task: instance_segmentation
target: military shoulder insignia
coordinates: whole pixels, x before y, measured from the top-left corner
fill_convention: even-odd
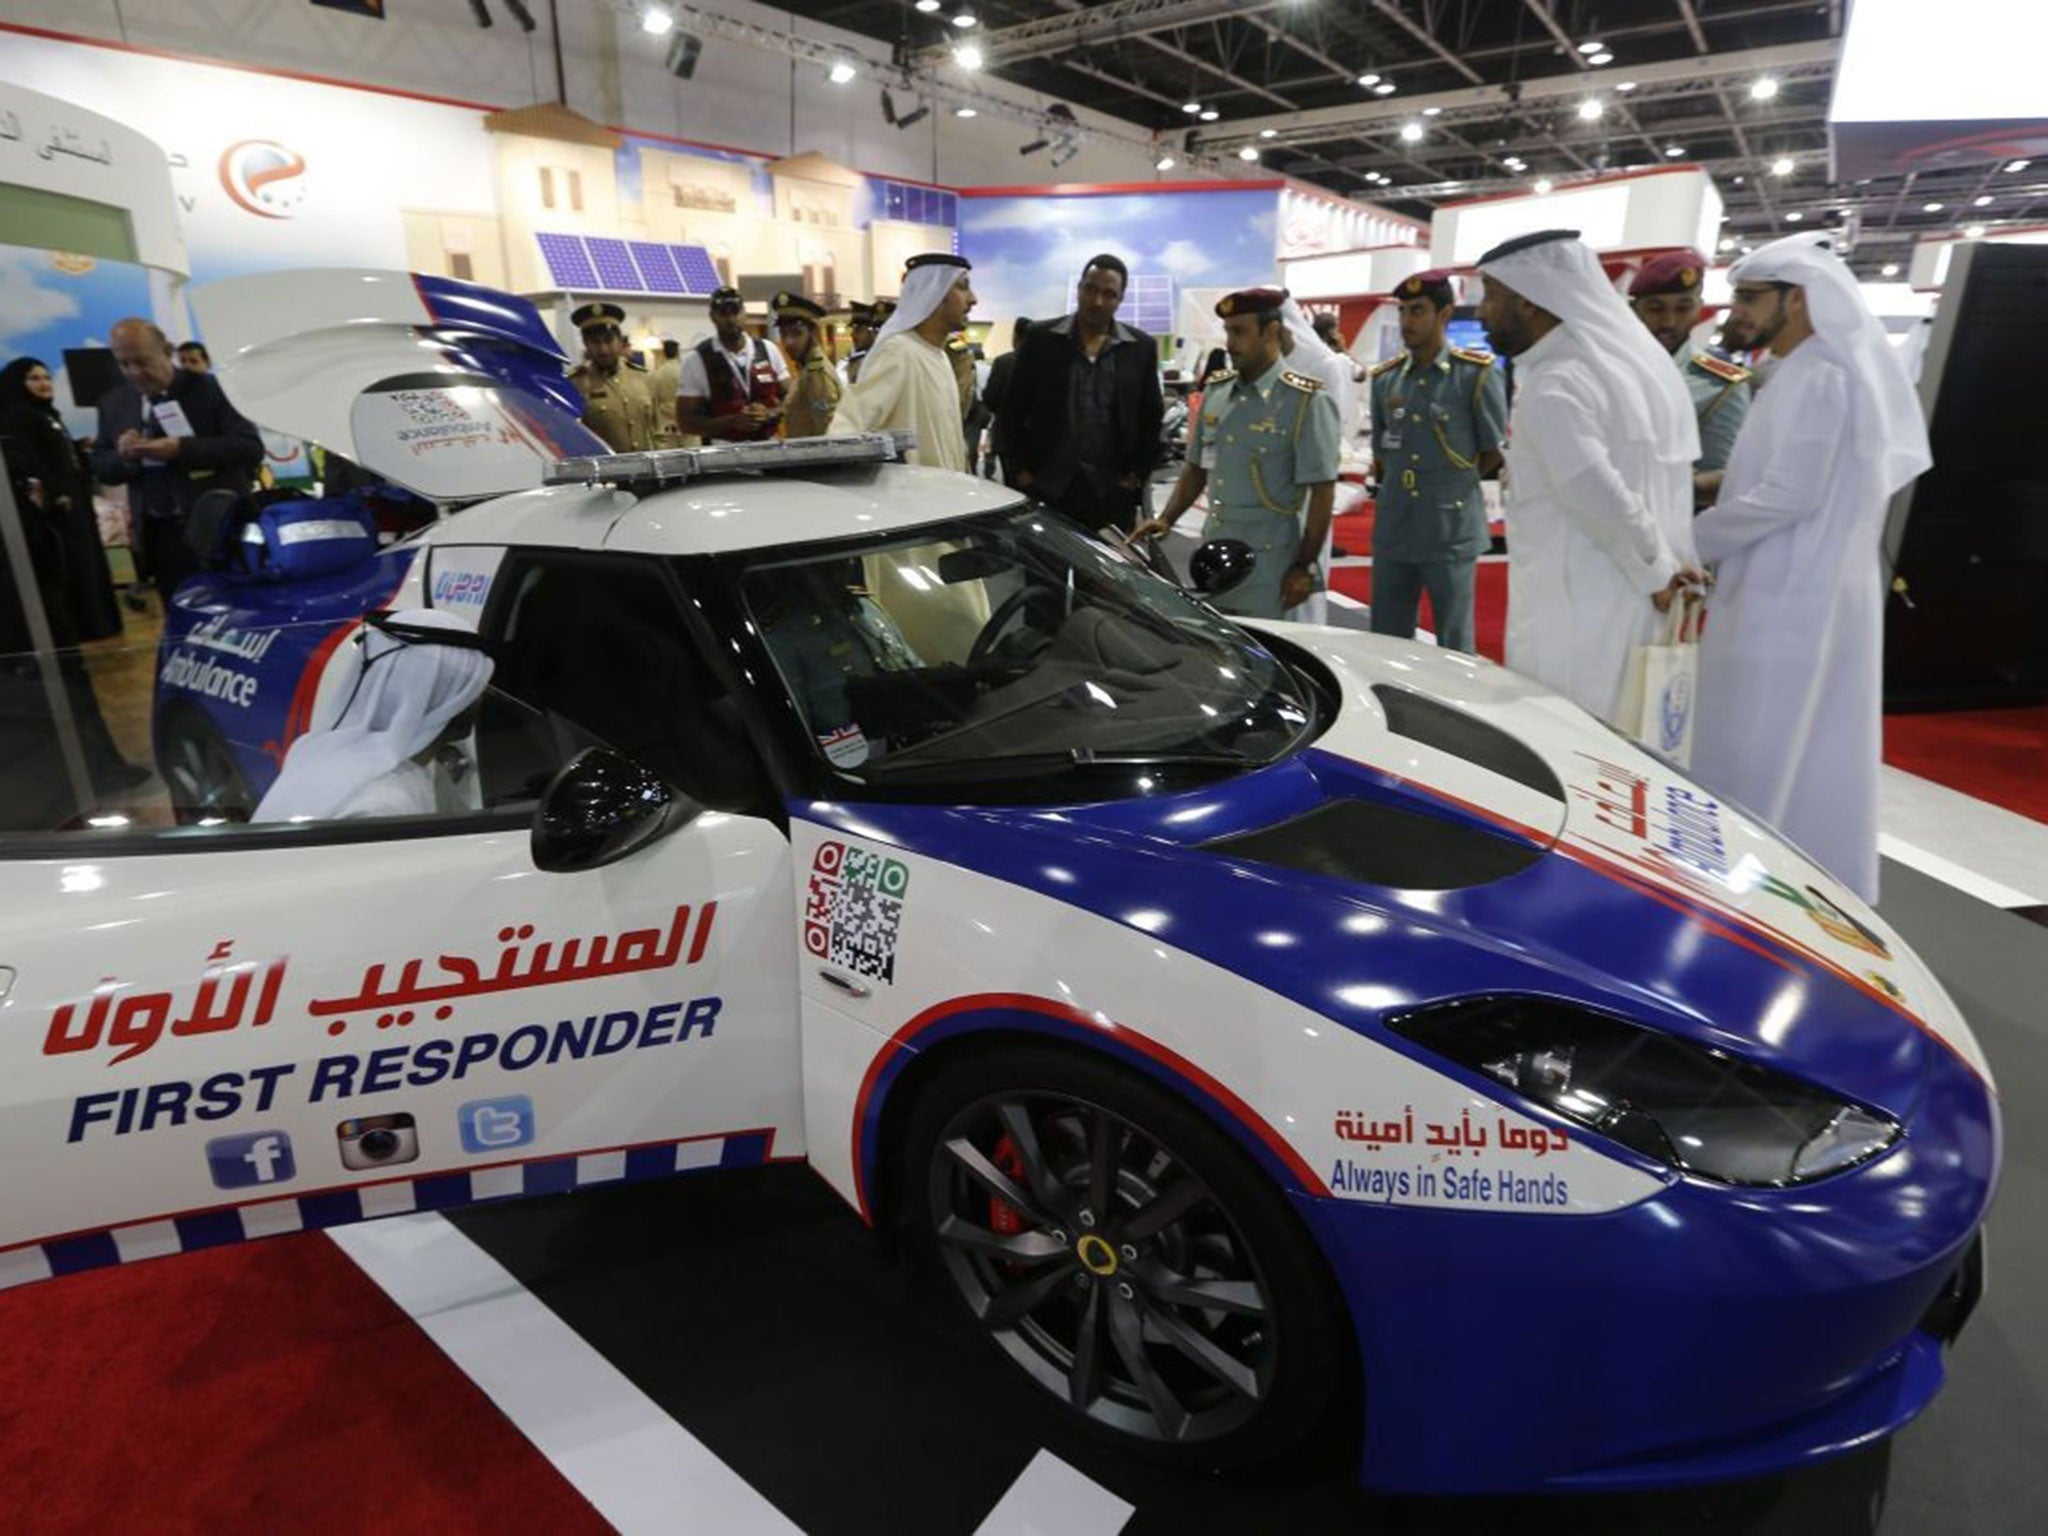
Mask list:
[[[1233,382],[1237,377],[1235,370],[1226,369],[1211,372],[1207,377],[1204,385],[1205,389],[1219,384]]]
[[[1405,355],[1398,355],[1374,366],[1369,373],[1369,377],[1376,378],[1399,367],[1405,359]]]
[[[1751,371],[1739,365],[1705,351],[1695,351],[1692,357],[1692,363],[1707,372],[1730,383],[1747,382],[1751,377]]]
[[[1282,382],[1303,391],[1312,393],[1323,388],[1321,381],[1305,375],[1291,371],[1284,371],[1280,374]]]
[[[1489,367],[1494,361],[1494,355],[1484,349],[1452,347],[1450,350],[1453,357],[1460,360]]]

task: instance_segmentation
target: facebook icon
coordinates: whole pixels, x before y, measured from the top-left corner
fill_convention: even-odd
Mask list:
[[[225,1189],[267,1184],[289,1180],[295,1176],[296,1167],[289,1135],[280,1131],[261,1131],[253,1133],[215,1138],[207,1142],[205,1151],[210,1174],[216,1186]]]

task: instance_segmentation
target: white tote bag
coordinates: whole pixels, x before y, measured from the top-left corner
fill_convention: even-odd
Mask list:
[[[1691,593],[1682,593],[1672,602],[1662,642],[1634,647],[1630,656],[1621,696],[1618,726],[1624,733],[1681,766],[1689,766],[1697,689],[1698,641],[1702,602]]]

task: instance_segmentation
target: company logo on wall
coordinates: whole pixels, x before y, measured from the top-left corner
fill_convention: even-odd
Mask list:
[[[245,211],[267,219],[288,219],[293,217],[305,195],[304,174],[307,168],[303,157],[285,146],[269,140],[244,140],[227,147],[219,162],[219,179],[228,196]]]

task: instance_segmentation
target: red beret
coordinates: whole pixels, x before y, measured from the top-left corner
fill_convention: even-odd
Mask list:
[[[1699,295],[1707,266],[1706,259],[1697,251],[1687,247],[1661,253],[1644,263],[1635,273],[1630,286],[1631,297],[1671,294]]]
[[[1451,271],[1447,269],[1431,269],[1413,274],[1396,285],[1393,291],[1396,299],[1405,301],[1428,297],[1440,307],[1455,303],[1455,296]]]
[[[1226,318],[1242,314],[1268,314],[1278,312],[1289,297],[1287,290],[1279,288],[1261,287],[1242,290],[1227,295],[1216,304],[1215,311],[1218,316]]]

